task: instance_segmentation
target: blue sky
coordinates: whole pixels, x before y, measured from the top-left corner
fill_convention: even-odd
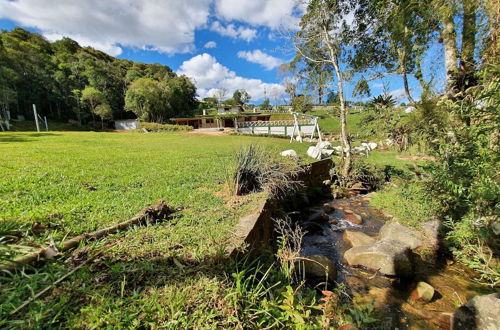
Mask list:
[[[247,90],[256,104],[263,100],[264,95],[283,94],[284,90],[277,70],[279,65],[290,60],[293,56],[286,46],[286,40],[280,37],[280,31],[294,29],[304,9],[294,0],[146,0],[139,1],[133,0],[64,0],[0,0],[0,29],[9,30],[17,26],[43,34],[48,40],[57,40],[64,36],[71,37],[84,46],[91,46],[118,57],[149,63],[159,63],[167,65],[180,74],[186,74],[195,81],[200,97],[209,96],[219,89],[227,89],[229,95],[236,89],[242,88]],[[372,95],[381,94],[384,82],[399,101],[407,102],[402,96],[402,79],[398,76],[392,76],[371,82]],[[411,77],[410,86],[417,99],[420,93],[417,81]],[[436,62],[437,48],[429,54],[429,62]],[[347,83],[346,93],[349,97],[354,83]],[[438,62],[437,68],[431,68],[428,73],[441,69]]]

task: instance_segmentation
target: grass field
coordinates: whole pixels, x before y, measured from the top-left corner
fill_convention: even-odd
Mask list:
[[[257,143],[279,151],[290,147],[288,140],[239,136],[202,136],[191,134],[159,133],[146,134],[132,133],[58,132],[43,133],[0,133],[0,236],[22,236],[17,245],[30,246],[45,245],[50,237],[59,242],[65,238],[128,219],[144,207],[162,198],[172,207],[182,209],[176,215],[175,221],[137,228],[90,244],[85,251],[104,251],[105,268],[85,267],[45,300],[34,302],[15,318],[6,319],[6,314],[60,275],[71,269],[74,257],[52,262],[36,270],[4,276],[0,289],[0,314],[3,320],[0,326],[29,327],[55,324],[80,327],[107,326],[131,326],[136,322],[147,324],[147,318],[157,318],[154,323],[174,326],[178,322],[184,327],[201,327],[229,322],[231,315],[220,316],[221,312],[231,314],[231,306],[213,306],[215,300],[222,305],[223,297],[218,296],[227,284],[227,275],[210,267],[224,250],[237,218],[251,210],[253,200],[264,197],[258,194],[235,204],[229,203],[217,193],[221,188],[226,166],[237,148],[244,144]],[[32,231],[33,223],[41,223],[45,232]],[[307,146],[294,143],[293,148],[303,154]],[[101,247],[111,242],[118,243],[109,249]],[[220,318],[222,323],[212,322],[211,318]]]
[[[265,197],[261,193],[236,201],[225,198],[220,193],[226,166],[240,145],[256,143],[278,151],[293,148],[307,161],[305,154],[308,144],[290,144],[286,139],[240,136],[209,136],[186,133],[116,133],[70,132],[22,133],[0,133],[0,236],[20,237],[16,245],[28,249],[47,244],[51,238],[57,243],[66,238],[126,220],[146,206],[160,199],[178,210],[173,220],[134,228],[87,244],[61,258],[48,262],[42,266],[11,274],[0,274],[0,327],[29,328],[72,327],[76,328],[121,327],[207,328],[220,327],[242,328],[257,320],[245,321],[241,313],[254,309],[247,301],[261,302],[253,297],[241,298],[241,268],[220,262],[237,219],[251,210],[255,201]],[[95,260],[84,266],[42,298],[35,300],[14,317],[7,314],[58,278],[96,254]],[[403,169],[406,162],[396,160],[392,152],[374,152],[369,159],[381,166],[395,163]],[[33,230],[34,223],[43,230]]]
[[[0,135],[1,160],[0,175],[3,179],[0,188],[0,234],[12,228],[28,230],[34,222],[38,222],[53,227],[45,236],[32,239],[42,241],[50,234],[58,239],[98,228],[127,219],[144,207],[161,198],[174,207],[188,207],[184,213],[195,214],[194,219],[201,213],[209,215],[224,214],[222,199],[214,196],[213,192],[217,190],[224,177],[225,166],[239,146],[255,142],[266,145],[279,151],[290,147],[288,141],[280,139],[226,136],[206,136],[167,134],[50,132],[52,133],[12,133]],[[293,144],[294,148],[304,152],[305,145]]]

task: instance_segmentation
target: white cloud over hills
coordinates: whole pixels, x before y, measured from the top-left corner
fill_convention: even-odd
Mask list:
[[[220,88],[224,88],[228,90],[229,96],[237,89],[245,89],[251,96],[252,100],[260,100],[264,98],[266,91],[268,96],[272,92],[280,94],[284,94],[284,88],[282,85],[273,83],[266,83],[259,79],[252,79],[239,76],[234,72],[222,65],[211,55],[205,53],[193,57],[182,64],[177,72],[179,74],[183,74],[193,79],[198,89],[198,93],[201,98],[213,95],[216,90]]]
[[[67,36],[86,46],[91,46],[115,56],[122,52],[121,46],[126,46],[157,51],[169,54],[187,52],[193,50],[194,31],[206,24],[209,16],[211,0],[198,0],[194,1],[176,0],[163,1],[151,0],[84,0],[43,0],[0,0],[0,18],[10,19],[24,26],[37,28],[50,40],[58,39]]]
[[[161,1],[157,0],[84,0],[0,0],[0,18],[10,19],[21,25],[37,29],[51,41],[65,36],[70,37],[85,46],[91,46],[115,56],[120,54],[123,46],[157,51],[170,54],[193,51],[195,30],[206,27],[211,13],[227,23],[216,21],[209,28],[223,35],[241,39],[249,42],[256,38],[258,31],[249,27],[238,26],[230,21],[237,21],[256,26],[266,26],[272,29],[296,26],[298,20],[297,13],[301,12],[301,6],[297,4],[297,0],[200,0],[193,1],[177,0]]]

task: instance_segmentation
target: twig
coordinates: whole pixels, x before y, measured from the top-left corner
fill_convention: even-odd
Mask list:
[[[367,278],[370,279],[368,280],[374,279],[377,275],[381,268],[380,268],[378,269],[377,269],[373,275]]]
[[[166,216],[171,215],[172,211],[161,199],[156,206],[149,206],[140,211],[137,215],[130,219],[112,226],[89,233],[87,233],[76,236],[61,243],[57,252],[63,252],[77,247],[82,242],[89,240],[95,240],[114,233],[125,230],[132,226],[148,220],[157,216]],[[0,271],[6,270],[11,271],[23,265],[26,265],[45,258],[48,256],[54,256],[54,250],[52,246],[50,246],[14,259],[5,263],[0,264]]]
[[[78,270],[89,263],[91,261],[102,254],[102,252],[99,252],[90,258],[86,260],[76,267],[52,283],[48,286],[26,301],[14,310],[9,313],[9,317],[14,315],[31,303],[43,295],[47,292],[52,288],[73,274]],[[115,243],[108,245],[107,248],[111,247],[117,244],[119,242],[115,242]]]

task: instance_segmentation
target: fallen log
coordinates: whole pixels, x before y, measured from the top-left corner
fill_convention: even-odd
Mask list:
[[[62,242],[57,248],[54,244],[23,256],[17,257],[10,261],[0,264],[0,271],[12,271],[23,265],[27,265],[42,259],[49,259],[60,253],[74,248],[84,241],[95,240],[114,233],[125,230],[134,225],[153,220],[157,220],[164,219],[174,211],[168,207],[162,199],[154,206],[148,206],[142,210],[130,219],[112,226],[89,233],[82,234]]]

